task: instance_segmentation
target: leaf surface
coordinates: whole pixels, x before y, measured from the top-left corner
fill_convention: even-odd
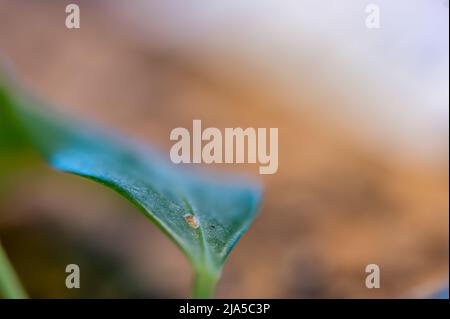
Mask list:
[[[8,133],[38,151],[50,166],[60,171],[79,175],[100,183],[118,192],[135,205],[176,243],[191,261],[196,272],[209,272],[213,277],[219,273],[229,252],[254,219],[261,196],[259,183],[247,179],[208,174],[198,170],[189,170],[171,163],[159,153],[93,125],[56,115],[45,105],[11,87],[0,75],[0,112],[3,116],[0,125],[8,126]]]

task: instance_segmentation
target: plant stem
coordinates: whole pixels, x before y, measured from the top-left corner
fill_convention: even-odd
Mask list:
[[[17,275],[0,243],[0,297],[5,298],[18,299],[22,299],[27,298],[26,292],[20,282]]]
[[[218,281],[220,277],[220,271],[211,271],[207,269],[203,268],[198,268],[200,269],[196,269],[195,274],[194,284],[192,293],[192,297],[196,299],[201,299],[212,298]]]

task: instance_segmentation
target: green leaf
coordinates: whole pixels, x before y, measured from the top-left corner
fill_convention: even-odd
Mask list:
[[[2,112],[8,116],[7,123],[14,126],[13,130],[22,144],[29,144],[41,154],[48,164],[58,170],[82,176],[100,183],[116,191],[135,205],[179,246],[189,259],[195,270],[194,297],[207,297],[211,296],[226,258],[235,244],[252,222],[255,216],[261,195],[259,184],[249,179],[237,178],[191,170],[170,163],[168,155],[164,156],[139,144],[85,122],[70,120],[56,115],[48,107],[44,106],[8,85],[0,76],[0,100]]]
[[[7,298],[14,299],[23,299],[27,297],[26,293],[19,280],[16,273],[9,260],[0,242],[0,294]]]

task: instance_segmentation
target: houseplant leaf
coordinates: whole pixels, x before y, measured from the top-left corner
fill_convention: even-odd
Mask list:
[[[50,166],[60,171],[70,173],[88,178],[113,189],[131,202],[177,244],[189,259],[195,271],[193,297],[208,297],[212,295],[223,265],[227,256],[237,241],[250,225],[255,216],[261,195],[259,185],[248,180],[211,175],[179,167],[171,163],[156,152],[90,124],[55,115],[54,111],[43,105],[5,81],[4,74],[0,74],[0,107],[4,116],[2,121],[9,124],[8,131],[23,144],[28,145],[38,151]]]
[[[16,273],[9,260],[0,242],[0,296],[4,296],[6,298],[22,299],[27,297],[24,289],[21,284]]]

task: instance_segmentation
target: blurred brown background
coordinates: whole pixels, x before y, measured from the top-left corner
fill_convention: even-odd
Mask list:
[[[101,1],[77,1],[81,8],[81,29],[69,30],[64,27],[65,1],[10,1],[0,0],[0,52],[11,60],[21,78],[43,98],[72,115],[89,119],[155,146],[168,154],[170,146],[169,133],[175,127],[191,128],[193,119],[201,119],[204,126],[227,127],[279,127],[279,170],[275,175],[263,176],[265,193],[260,216],[231,253],[218,288],[217,297],[241,298],[420,297],[440,287],[448,278],[448,145],[426,161],[417,160],[412,156],[395,157],[354,133],[343,129],[314,108],[314,103],[331,103],[335,109],[348,102],[321,90],[306,89],[294,98],[255,71],[241,76],[245,67],[226,60],[217,61],[218,67],[203,66],[201,59],[170,46],[156,36],[145,43],[130,35],[126,25],[120,23]],[[111,191],[89,181],[52,171],[43,166],[8,172],[0,187],[0,238],[32,297],[184,297],[189,295],[191,277],[190,266],[177,248],[135,209]],[[65,264],[76,263],[81,267],[81,290],[69,291],[64,287]],[[365,288],[365,265],[376,263],[381,267],[381,289]],[[257,173],[256,166],[233,166],[214,168]]]

